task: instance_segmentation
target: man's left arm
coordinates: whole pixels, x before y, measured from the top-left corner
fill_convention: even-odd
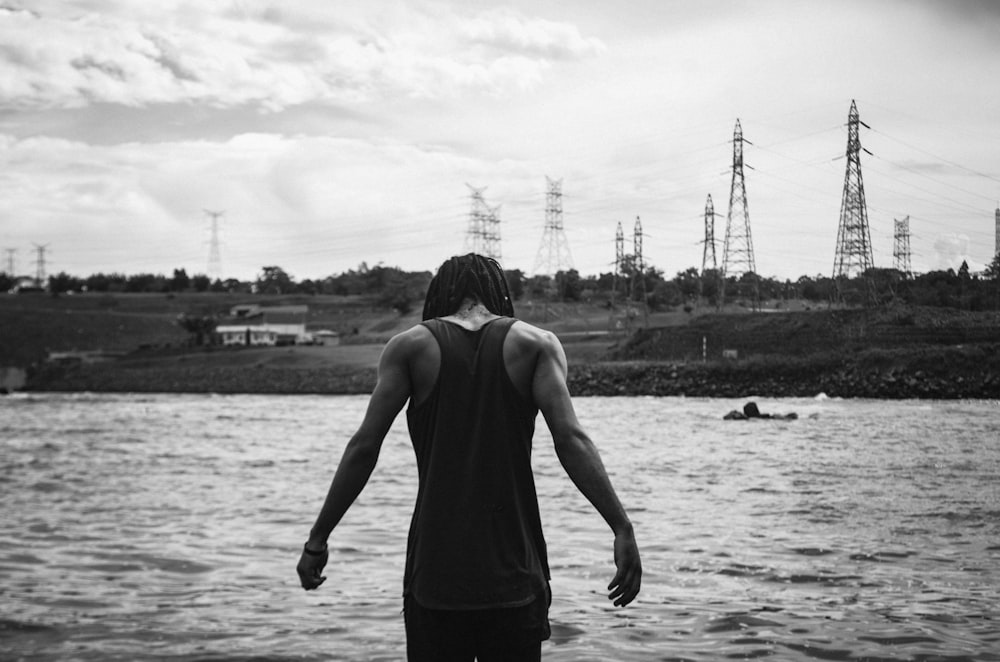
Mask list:
[[[379,362],[377,382],[361,424],[346,446],[321,510],[311,531],[297,567],[302,586],[307,590],[318,588],[325,580],[321,573],[328,559],[326,540],[366,484],[377,462],[382,443],[395,418],[410,396],[408,357],[412,341],[405,333],[391,339],[384,349]]]

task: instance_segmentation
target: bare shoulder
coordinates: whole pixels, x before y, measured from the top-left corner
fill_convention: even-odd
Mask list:
[[[562,354],[562,346],[557,336],[552,332],[519,320],[510,329],[509,336],[521,351],[545,354]]]
[[[383,349],[383,359],[408,361],[414,356],[426,351],[430,345],[434,345],[433,334],[424,326],[418,324],[391,337]]]

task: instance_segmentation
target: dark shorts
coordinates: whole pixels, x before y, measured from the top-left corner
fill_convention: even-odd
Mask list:
[[[407,661],[412,662],[470,662],[475,659],[481,662],[527,662],[540,660],[542,641],[550,637],[548,614],[550,594],[546,593],[527,605],[520,607],[473,610],[442,610],[423,607],[411,596],[404,598],[404,613],[407,642]]]

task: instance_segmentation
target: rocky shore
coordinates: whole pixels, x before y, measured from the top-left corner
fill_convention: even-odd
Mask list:
[[[934,308],[888,307],[874,310],[841,310],[755,314],[703,314],[676,323],[639,329],[627,337],[603,339],[582,349],[578,335],[568,334],[563,340],[570,354],[569,387],[576,396],[811,397],[823,393],[831,397],[859,398],[1000,399],[1000,312],[977,313]],[[76,360],[44,360],[27,367],[25,390],[46,391],[314,394],[368,394],[375,385],[375,366],[382,345],[373,343],[329,348],[292,347],[241,349],[213,347],[123,351],[111,356],[93,352],[78,353]]]
[[[1000,399],[1000,343],[965,347],[946,347],[899,350],[870,350],[848,355],[816,355],[798,358],[765,357],[743,361],[679,362],[647,361],[607,361],[570,365],[569,386],[574,396],[604,396],[775,397],[812,397],[822,392],[831,397],[859,398]],[[174,365],[129,367],[127,363],[114,361],[87,365],[46,366],[29,376],[28,390],[54,391],[316,394],[368,394],[375,384],[374,368],[343,369],[264,366],[220,366]]]
[[[620,362],[581,366],[570,372],[570,389],[576,395],[637,395],[707,397],[812,397],[822,393],[831,397],[895,399],[1000,399],[1000,345],[986,347],[933,349],[916,352],[868,352],[852,357],[817,357],[788,360],[773,359],[736,363],[686,363]]]

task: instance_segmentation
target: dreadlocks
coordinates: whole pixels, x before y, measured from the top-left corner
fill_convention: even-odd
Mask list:
[[[423,320],[446,316],[455,313],[464,299],[469,298],[477,299],[491,312],[499,316],[513,317],[514,313],[508,285],[502,269],[497,260],[472,253],[462,256],[452,257],[443,263],[429,285],[423,310]]]

